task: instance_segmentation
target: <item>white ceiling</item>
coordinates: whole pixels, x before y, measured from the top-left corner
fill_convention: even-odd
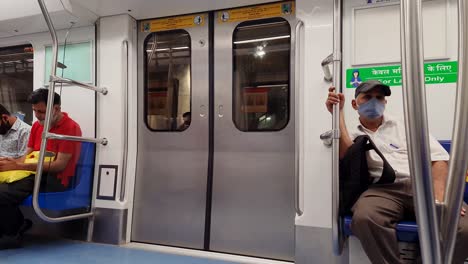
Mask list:
[[[1,0],[0,17],[0,21],[1,21],[23,17],[31,16],[41,14],[41,11],[39,6],[37,0]],[[45,0],[46,5],[49,11],[49,12],[53,12],[63,10],[63,6],[60,0]]]
[[[100,16],[106,16],[127,13],[137,19],[143,19],[193,13],[200,12],[223,9],[242,6],[271,2],[275,2],[278,0],[70,0],[70,1],[86,8]]]
[[[45,0],[46,5],[56,29],[64,29],[69,27],[71,22],[75,23],[75,27],[86,26],[93,25],[96,20],[100,17],[122,14],[127,13],[136,19],[142,19],[163,17],[223,9],[242,6],[258,4],[270,2],[275,2],[278,0]],[[1,4],[0,13],[0,38],[8,37],[47,31],[47,26],[43,17],[37,0],[0,0]]]
[[[47,31],[47,26],[43,17],[37,0],[1,0],[0,17],[0,38],[34,33]],[[95,14],[88,10],[67,0],[45,0],[46,6],[49,12],[55,28],[58,29],[64,29],[71,26],[71,22],[75,23],[75,27],[86,26],[93,25],[98,18]]]

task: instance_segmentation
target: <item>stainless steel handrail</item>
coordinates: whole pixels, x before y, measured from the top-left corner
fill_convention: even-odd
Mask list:
[[[407,142],[409,153],[409,160],[415,204],[415,208],[418,225],[420,246],[423,263],[442,263],[437,214],[434,201],[432,179],[426,103],[424,75],[424,61],[422,41],[422,0],[401,0],[401,45],[403,93],[405,119]]]
[[[295,87],[294,85],[295,93],[295,206],[296,214],[300,216],[304,213],[301,204],[301,195],[302,193],[300,183],[301,168],[300,165],[301,154],[300,137],[300,98],[301,100],[300,91],[301,87],[300,86],[302,76],[301,75],[301,49],[302,47],[300,39],[300,33],[301,29],[304,25],[303,21],[299,20],[298,21],[295,28]]]
[[[333,107],[332,126],[332,186],[332,236],[333,250],[336,255],[341,255],[344,244],[343,221],[339,214],[339,147],[340,131],[339,126],[340,114],[339,105],[335,104]],[[341,59],[342,49],[342,0],[334,0],[333,14],[334,18],[333,31],[333,85],[335,88],[335,92],[339,93],[342,89],[342,63]]]
[[[50,79],[51,82],[60,83],[65,83],[79,86],[86,89],[92,90],[96,92],[103,93],[101,94],[106,95],[108,92],[107,88],[103,87],[97,87],[93,85],[91,85],[78,81],[70,79],[59,77],[54,74],[53,74]]]
[[[329,65],[333,63],[334,59],[334,54],[332,53],[324,59],[321,63],[322,68],[324,75],[324,80],[327,82],[332,82],[333,80],[333,75],[332,75],[330,70]]]
[[[459,28],[458,59],[459,66],[458,75],[456,105],[454,127],[452,138],[451,151],[451,156],[449,170],[445,192],[444,205],[442,210],[441,227],[444,263],[452,263],[453,254],[456,241],[456,237],[465,186],[465,174],[467,169],[468,159],[468,152],[466,148],[466,141],[468,137],[468,120],[465,116],[468,111],[468,56],[467,50],[468,44],[468,2],[465,0],[459,0],[458,3]]]
[[[45,221],[50,222],[59,222],[89,217],[93,215],[93,213],[86,213],[77,215],[55,218],[51,218],[44,214],[38,203],[38,198],[42,174],[46,150],[47,138],[47,134],[50,128],[51,117],[53,104],[53,100],[55,91],[55,83],[52,79],[50,81],[48,97],[48,101],[46,109],[46,117],[43,131],[38,164],[37,167],[33,192],[33,206],[34,210],[39,217]],[[49,14],[43,0],[38,0],[41,10],[43,14],[52,37],[53,44],[52,49],[53,49],[52,56],[52,64],[51,75],[55,75],[57,67],[58,43],[56,33],[54,28]]]
[[[42,175],[44,166],[44,161],[46,150],[47,141],[48,137],[58,138],[60,135],[49,133],[50,127],[54,95],[55,91],[55,80],[51,76],[55,76],[57,67],[58,47],[58,39],[51,19],[45,4],[43,0],[38,0],[38,2],[52,38],[53,45],[52,46],[52,63],[51,74],[46,111],[46,115],[44,125],[44,129],[42,134],[39,158],[37,166],[33,192],[33,197],[32,202],[34,210],[38,217],[47,222],[55,223],[79,219],[86,218],[92,218],[93,214],[93,211],[86,213],[55,218],[48,217],[41,209],[38,200]],[[86,138],[80,138],[80,141],[86,141]],[[71,136],[62,136],[66,138]]]
[[[127,161],[128,161],[128,73],[129,75],[128,69],[129,69],[128,65],[129,61],[128,56],[129,56],[128,49],[128,41],[124,40],[122,43],[123,59],[123,66],[122,79],[124,87],[123,96],[123,145],[122,168],[122,174],[120,194],[120,201],[124,202],[125,199],[126,187]]]
[[[52,133],[46,133],[46,138],[49,139],[55,139],[73,141],[98,143],[103,145],[107,145],[108,141],[106,138],[93,138],[74,136],[64,135]]]

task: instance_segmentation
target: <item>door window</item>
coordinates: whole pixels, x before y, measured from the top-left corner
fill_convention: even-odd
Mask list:
[[[144,43],[145,47],[144,57],[145,63],[145,108],[146,124],[149,129],[156,131],[183,131],[189,128],[191,120],[191,41],[188,32],[184,30],[171,30],[173,31],[151,33],[146,39]]]
[[[238,25],[233,34],[233,121],[238,129],[242,131],[277,131],[283,129],[289,121],[290,97],[290,65],[291,31],[288,22],[281,18],[245,22]]]

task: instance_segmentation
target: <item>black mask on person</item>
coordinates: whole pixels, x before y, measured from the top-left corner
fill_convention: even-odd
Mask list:
[[[11,128],[12,127],[9,123],[9,122],[2,120],[0,126],[0,133],[1,135],[5,135]]]

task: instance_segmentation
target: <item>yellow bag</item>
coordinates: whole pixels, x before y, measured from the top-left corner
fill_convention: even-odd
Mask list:
[[[11,170],[13,171],[8,171],[0,172],[0,183],[11,183],[25,178],[32,174],[33,174],[37,173],[35,171],[19,170]],[[38,163],[39,155],[39,151],[34,151],[27,155],[25,160],[24,163]],[[52,161],[55,156],[55,154],[51,152],[46,152],[45,160],[43,161],[48,162]]]

